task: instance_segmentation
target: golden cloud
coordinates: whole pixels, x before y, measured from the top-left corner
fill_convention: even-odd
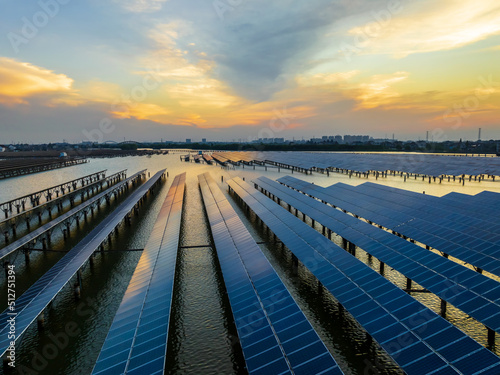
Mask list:
[[[39,97],[43,95],[48,104],[63,100],[73,98],[76,94],[72,88],[73,80],[63,74],[57,74],[50,70],[43,68],[24,62],[20,62],[14,59],[4,57],[0,57],[0,103],[11,105],[16,104],[27,103],[27,99],[35,96]]]
[[[409,75],[407,72],[398,72],[388,75],[376,75],[371,77],[371,81],[368,83],[362,83],[357,90],[356,98],[359,102],[359,108],[374,108],[394,101],[401,95],[394,89],[393,85],[407,79]]]
[[[299,86],[305,87],[310,86],[316,86],[338,84],[348,82],[352,78],[360,73],[358,70],[352,70],[352,71],[332,73],[326,73],[306,74],[300,75],[295,78]]]
[[[487,0],[479,2],[475,0],[445,0],[441,1],[428,1],[403,4],[398,14],[376,18],[374,14],[372,22],[362,26],[357,26],[349,30],[349,34],[362,37],[365,41],[361,47],[361,54],[389,54],[401,59],[409,54],[447,50],[461,47],[500,33],[500,4],[495,0]],[[381,11],[387,13],[385,9]]]

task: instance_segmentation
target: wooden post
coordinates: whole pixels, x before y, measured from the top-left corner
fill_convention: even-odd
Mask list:
[[[446,317],[447,307],[447,302],[445,300],[441,299],[441,315],[444,319]]]
[[[487,327],[488,335],[487,333],[488,341],[488,345],[491,349],[492,348],[495,346],[495,331]]]

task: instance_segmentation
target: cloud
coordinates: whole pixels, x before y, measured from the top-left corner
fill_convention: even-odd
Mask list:
[[[339,84],[347,82],[354,77],[360,73],[358,70],[352,70],[352,71],[333,73],[302,74],[297,76],[296,80],[299,86],[313,86],[328,85]]]
[[[369,83],[362,83],[357,90],[356,98],[359,102],[359,108],[374,108],[394,101],[401,95],[394,89],[393,85],[407,79],[409,75],[407,72],[396,72],[396,73],[385,75],[373,75]]]
[[[123,92],[122,88],[118,84],[96,80],[92,80],[83,84],[79,88],[79,92],[81,96],[86,98],[90,101],[101,102],[106,102],[111,103],[117,100],[121,96]]]
[[[38,97],[42,97],[47,104],[52,104],[58,101],[74,98],[76,94],[72,88],[73,80],[63,74],[57,74],[50,70],[36,66],[26,62],[21,62],[14,59],[4,57],[0,57],[0,103],[11,105],[16,104],[26,104],[29,98]]]
[[[136,13],[147,13],[159,11],[167,0],[115,0],[115,2],[119,3],[125,10]]]
[[[382,20],[371,19],[380,27],[371,29],[378,31],[369,35],[365,42],[361,47],[361,54],[388,54],[398,58],[406,57],[411,54],[448,50],[462,47],[500,33],[500,4],[495,0],[487,0],[479,2],[475,0],[454,0],[432,1],[427,0],[419,2],[402,2],[402,10],[397,14]],[[366,34],[369,23],[349,29],[348,33],[353,36]]]
[[[147,103],[142,103],[131,103],[127,105],[123,104],[114,106],[112,106],[110,113],[117,118],[122,119],[129,119],[134,118],[140,120],[149,120],[159,122],[163,122],[168,123],[168,119],[164,116],[170,114],[170,111],[163,107],[158,105]]]
[[[224,15],[224,20],[216,22],[207,16],[193,25],[197,37],[196,46],[202,46],[208,57],[212,59],[217,67],[218,78],[225,82],[237,95],[252,101],[265,101],[284,88],[303,67],[309,59],[311,51],[316,47],[318,39],[328,25],[341,18],[345,12],[342,4],[324,0],[318,0],[299,3],[290,1],[274,2],[257,0],[250,2],[244,2]]]

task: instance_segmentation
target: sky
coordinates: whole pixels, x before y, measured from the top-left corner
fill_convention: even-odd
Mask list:
[[[439,141],[465,139],[478,140],[478,127],[482,129],[481,139],[500,139],[500,3],[496,0],[294,0],[42,0],[38,1],[0,0],[0,144],[23,142],[142,141],[200,139],[248,141],[259,138],[306,139],[325,135],[366,134],[375,138],[424,139]]]

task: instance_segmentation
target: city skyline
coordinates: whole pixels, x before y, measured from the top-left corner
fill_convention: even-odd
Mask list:
[[[67,140],[71,142],[129,139],[140,141],[166,139],[252,140],[258,138],[297,138],[341,134],[368,134],[378,138],[424,139],[427,130],[434,141],[477,139],[477,129],[482,128],[482,139],[500,139],[498,104],[500,97],[500,5],[495,2],[451,1],[315,1],[306,3],[220,0],[187,2],[156,0],[99,1],[42,0],[28,3],[4,1],[0,45],[0,83],[1,143],[19,142],[36,143]]]

